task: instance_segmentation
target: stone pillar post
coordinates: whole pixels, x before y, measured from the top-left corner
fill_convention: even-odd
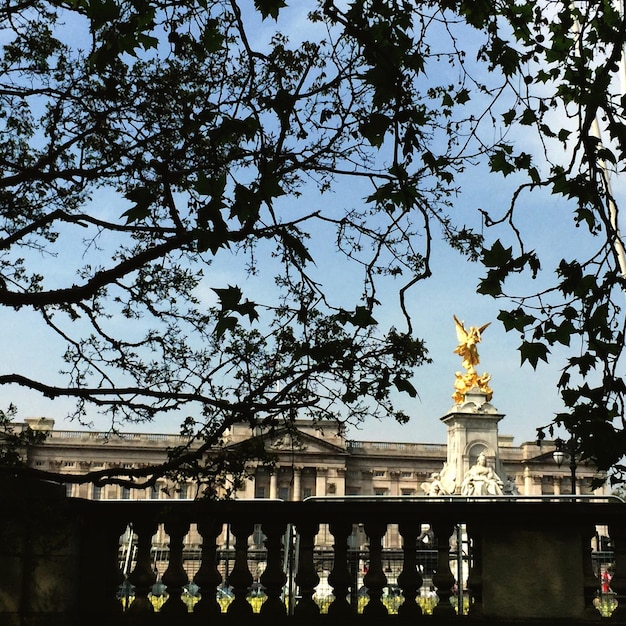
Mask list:
[[[316,477],[316,487],[315,496],[325,496],[326,494],[327,473],[327,469],[318,467]]]
[[[345,467],[337,469],[337,491],[336,496],[345,496],[346,476],[347,472]]]
[[[270,480],[269,499],[275,499],[278,497],[277,476],[276,472],[278,468],[270,474]]]
[[[524,495],[529,496],[533,495],[532,490],[532,478],[530,473],[530,469],[527,465],[524,470]]]
[[[243,497],[246,499],[254,499],[256,494],[256,472],[253,477],[250,479],[245,480],[244,485],[243,492]]]
[[[396,496],[400,495],[399,490],[399,486],[400,472],[393,470],[389,472],[391,480],[390,485],[390,496]]]
[[[297,501],[301,500],[301,479],[302,467],[294,467],[293,470],[294,473],[293,488],[291,496],[291,501]]]

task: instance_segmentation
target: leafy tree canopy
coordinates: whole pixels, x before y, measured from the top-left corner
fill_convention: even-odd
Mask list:
[[[2,386],[21,385],[52,398],[73,397],[80,420],[96,409],[110,416],[113,428],[164,414],[190,415],[181,426],[191,445],[172,452],[168,466],[141,471],[124,479],[150,485],[161,472],[204,472],[211,479],[234,460],[224,454],[203,461],[234,422],[273,424],[299,416],[355,422],[370,414],[406,422],[407,416],[393,407],[395,392],[417,394],[410,378],[429,357],[423,340],[415,336],[404,298],[409,289],[430,276],[431,247],[445,244],[486,267],[478,292],[503,300],[500,318],[506,329],[521,334],[521,360],[535,367],[557,344],[569,348],[559,386],[568,411],[540,430],[540,436],[561,425],[581,441],[581,454],[621,478],[624,443],[622,363],[624,264],[610,175],[621,172],[626,148],[625,103],[618,80],[626,23],[611,2],[481,0],[309,2],[210,0],[29,0],[5,2],[0,12],[0,306],[37,313],[48,330],[66,344],[64,378],[44,381],[16,371],[0,375]],[[569,211],[569,219],[586,232],[587,248],[574,247],[552,268],[529,246],[518,221],[530,194],[542,194]],[[455,204],[462,173],[481,167],[490,173],[489,186],[515,181],[510,204],[498,215],[483,210],[479,232],[464,222]],[[386,327],[377,320],[380,286],[393,280],[405,320],[402,328]],[[321,251],[331,249],[354,290],[339,294],[330,290]],[[508,293],[518,276],[555,272],[550,286],[538,292]],[[252,293],[228,272],[239,267],[264,287]],[[349,200],[333,197],[332,190],[349,183],[356,192]],[[80,480],[114,480],[110,475],[92,474]]]

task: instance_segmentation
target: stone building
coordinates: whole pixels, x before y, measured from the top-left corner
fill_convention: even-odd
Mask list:
[[[572,494],[569,463],[559,466],[553,461],[554,442],[525,442],[515,446],[512,436],[498,434],[498,423],[503,417],[485,398],[485,393],[467,393],[465,402],[456,405],[440,419],[447,426],[447,444],[360,441],[347,439],[343,427],[337,423],[316,424],[306,420],[296,421],[297,430],[278,429],[273,432],[251,432],[247,425],[236,425],[228,435],[226,445],[235,445],[253,436],[263,438],[264,446],[277,458],[273,472],[262,466],[250,468],[251,477],[237,494],[238,498],[276,498],[286,500],[299,500],[312,497],[363,496],[391,496],[460,495],[461,480],[482,453],[501,480],[504,494],[524,496],[559,495]],[[138,467],[165,461],[167,449],[183,444],[186,440],[178,435],[158,433],[124,433],[117,435],[88,431],[55,430],[53,420],[45,418],[27,418],[26,422],[33,428],[50,430],[45,444],[30,450],[28,464],[37,469],[75,473],[112,467],[123,468]],[[91,499],[126,499],[193,498],[197,493],[192,483],[171,489],[164,481],[152,490],[127,489],[118,486],[68,485],[68,495]],[[591,480],[598,475],[595,469],[580,463],[576,469],[576,493],[592,494]],[[453,487],[434,493],[431,488],[434,476],[444,475],[454,473]]]

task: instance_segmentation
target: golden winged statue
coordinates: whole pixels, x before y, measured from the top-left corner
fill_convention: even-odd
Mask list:
[[[454,323],[455,322],[458,344],[454,352],[462,357],[462,365],[465,369],[467,373],[456,372],[455,392],[452,396],[456,403],[463,402],[466,392],[472,388],[477,387],[482,391],[487,394],[487,402],[491,399],[493,393],[488,384],[491,377],[486,373],[478,377],[475,367],[479,362],[479,357],[477,345],[482,341],[482,334],[490,324],[489,322],[479,327],[471,326],[467,330],[463,322],[453,314]]]

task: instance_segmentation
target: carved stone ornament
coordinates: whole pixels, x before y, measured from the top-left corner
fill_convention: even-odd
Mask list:
[[[307,447],[301,440],[297,439],[290,435],[286,434],[278,437],[272,440],[269,445],[271,449],[278,450],[295,450],[302,451],[307,449]]]

